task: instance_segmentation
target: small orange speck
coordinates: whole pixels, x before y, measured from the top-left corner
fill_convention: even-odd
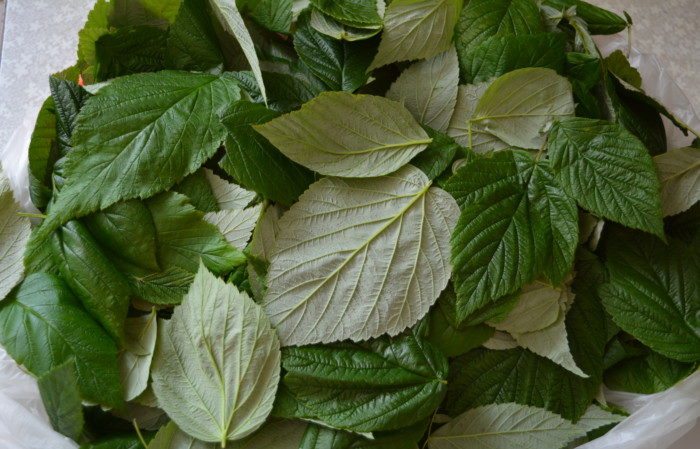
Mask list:
[[[79,74],[78,77],[78,85],[81,86],[85,86],[85,83],[83,79],[82,74]]]

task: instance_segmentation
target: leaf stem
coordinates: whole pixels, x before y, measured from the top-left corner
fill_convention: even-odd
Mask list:
[[[45,219],[47,218],[47,215],[42,214],[30,213],[18,212],[20,213],[16,213],[20,216],[23,216],[32,218]]]
[[[138,438],[145,449],[149,448],[147,443],[146,443],[144,438],[137,423],[137,419],[133,419],[132,422],[136,433]]]

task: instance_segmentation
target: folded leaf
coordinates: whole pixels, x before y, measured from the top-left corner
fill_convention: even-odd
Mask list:
[[[166,425],[161,427],[151,442],[148,444],[147,449],[213,449],[218,448],[216,444],[200,441],[180,430],[173,420]]]
[[[42,400],[52,426],[58,432],[76,441],[80,439],[83,432],[84,421],[81,398],[78,389],[78,382],[75,370],[75,362],[72,358],[64,363],[55,367],[38,379],[38,385]]]
[[[223,448],[228,440],[239,440],[251,434],[262,425],[271,410],[280,376],[280,360],[279,341],[261,307],[256,304],[244,293],[240,293],[234,286],[216,278],[201,264],[197,276],[181,306],[176,308],[172,318],[159,326],[159,333],[152,370],[153,388],[159,404],[180,428],[188,434],[202,441],[219,442]]]
[[[336,178],[326,178],[312,185],[282,218],[279,224],[280,232],[268,275],[268,291],[265,300],[265,309],[280,334],[283,345],[298,345],[347,339],[362,340],[384,334],[396,335],[422,318],[447,284],[450,275],[448,240],[459,211],[453,199],[441,189],[434,188],[421,171],[409,165],[392,175],[378,178],[347,180]]]
[[[463,5],[463,0],[394,0],[388,5],[384,20],[384,27],[378,52],[369,69],[383,66],[390,63],[401,61],[430,58],[448,50],[452,41],[454,28]]]
[[[654,157],[654,161],[661,185],[661,202],[664,216],[674,215],[687,210],[700,200],[700,149],[689,147],[669,151]]]
[[[359,28],[348,26],[321,12],[317,9],[313,8],[311,11],[310,25],[318,32],[338,40],[352,41],[356,41],[368,39],[376,35],[381,31],[381,27],[365,28]]]
[[[578,216],[575,204],[555,183],[547,161],[535,161],[528,153],[521,151],[502,151],[489,158],[477,158],[463,166],[445,185],[446,190],[454,196],[463,211],[451,240],[455,287],[457,294],[457,315],[460,320],[487,304],[515,291],[544,273],[555,283],[560,282],[571,268],[575,249],[578,243]]]
[[[326,175],[350,177],[371,177],[385,175],[398,169],[427,147],[431,140],[407,110],[400,104],[382,97],[366,95],[354,95],[342,92],[329,92],[321,95],[303,106],[301,110],[284,115],[261,125],[254,125],[253,128],[265,137],[290,159],[310,169]]]
[[[442,132],[446,131],[455,108],[457,101],[459,74],[459,70],[456,52],[452,48],[428,60],[416,63],[406,69],[392,85],[385,97],[402,103],[413,115],[418,122]]]
[[[224,138],[225,130],[216,117],[223,107],[239,98],[239,90],[234,79],[224,76],[169,71],[119,78],[103,88],[81,110],[73,137],[74,148],[69,155],[65,170],[66,182],[41,229],[42,235],[46,235],[68,220],[109,206],[121,200],[150,196],[168,188],[200,167],[203,162],[214,154]]]
[[[120,406],[123,402],[117,364],[117,349],[115,343],[97,322],[88,315],[63,281],[52,275],[42,273],[29,276],[0,307],[0,343],[15,360],[36,376],[41,376],[70,359],[74,358],[81,396],[86,400],[108,406]]]
[[[287,372],[283,381],[308,415],[334,427],[359,432],[396,429],[407,426],[429,416],[440,403],[446,389],[447,359],[435,348],[411,334],[391,338],[385,337],[361,344],[340,343],[335,345],[296,347],[285,348],[283,352],[283,366]]]
[[[52,194],[52,187],[51,178],[53,165],[58,157],[58,146],[56,124],[56,112],[53,97],[48,97],[39,111],[29,145],[28,156],[29,191],[32,202],[37,209],[44,210],[50,201]]]
[[[340,22],[353,27],[366,28],[380,28],[382,25],[383,8],[381,12],[379,8],[385,6],[376,0],[311,0],[311,4],[316,8]]]
[[[455,448],[486,449],[510,449],[514,447],[546,449],[559,449],[571,442],[586,435],[588,429],[579,424],[574,424],[544,409],[511,403],[486,405],[467,411],[432,433],[428,440],[429,449],[451,449]]]
[[[576,6],[576,15],[584,20],[589,29],[592,34],[614,34],[624,30],[628,25],[627,21],[613,12],[603,9],[582,0],[547,0],[543,3],[561,11],[565,10],[572,6]]]
[[[664,235],[659,192],[659,182],[655,173],[652,160],[643,144],[619,125],[607,122],[583,118],[569,118],[561,120],[553,126],[548,143],[548,151],[557,180],[565,191],[577,200],[582,207],[598,215],[636,229],[640,229],[660,236]]]
[[[690,245],[671,238],[668,246],[655,238],[638,233],[624,234],[617,232],[608,241],[606,266],[610,273],[610,281],[601,286],[599,291],[605,307],[617,325],[655,351],[670,358],[683,362],[695,362],[700,360],[700,297],[697,293],[700,289],[700,252],[697,244]]]
[[[19,205],[15,202],[9,182],[0,168],[0,252],[1,256],[0,261],[0,301],[6,297],[10,292],[21,280],[24,274],[23,258],[25,249],[31,233],[31,226],[28,218],[18,215],[20,211]]]
[[[130,401],[136,398],[146,390],[150,377],[150,371],[157,335],[157,321],[155,309],[150,314],[126,319],[125,327],[124,350],[120,353],[119,360],[122,387],[124,392],[126,401]]]

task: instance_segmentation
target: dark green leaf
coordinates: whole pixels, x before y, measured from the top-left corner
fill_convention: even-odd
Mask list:
[[[364,40],[356,42],[337,40],[320,33],[311,27],[309,17],[311,13],[305,11],[299,19],[297,31],[294,35],[294,47],[300,58],[312,72],[318,78],[331,90],[341,90],[352,92],[366,84],[369,75],[367,71],[376,51],[376,40]]]
[[[286,205],[292,204],[308,187],[314,180],[313,173],[288,159],[265,138],[254,130],[250,125],[265,123],[281,114],[266,108],[262,105],[243,101],[239,101],[232,104],[222,115],[222,122],[230,132],[226,142],[226,154],[220,163],[222,168],[240,184],[259,193],[265,197]]]
[[[281,33],[289,33],[292,23],[292,0],[238,0],[239,5],[258,23],[269,30]]]
[[[117,347],[107,334],[83,309],[63,281],[54,276],[42,273],[29,276],[0,306],[0,343],[15,360],[37,376],[42,376],[53,368],[71,359],[75,359],[79,387],[84,399],[109,406],[120,406],[123,402],[117,363]]]
[[[618,125],[603,121],[581,118],[567,118],[555,123],[549,136],[548,151],[557,180],[565,191],[577,200],[581,207],[598,215],[631,227],[663,236],[663,226],[659,194],[660,188],[652,160],[642,142]]]
[[[171,26],[167,41],[167,67],[173,69],[199,71],[206,71],[224,64],[224,59],[209,11],[209,5],[208,0],[183,0],[175,21]]]
[[[59,157],[66,157],[72,146],[72,136],[76,126],[76,120],[79,113],[88,100],[93,96],[82,87],[72,82],[59,79],[55,77],[50,77],[49,82],[55,107],[56,117],[56,125],[59,148]]]
[[[449,321],[441,307],[434,307],[431,311],[429,317],[429,333],[426,339],[440,350],[446,357],[456,357],[480,346],[493,335],[494,329],[483,324],[472,326],[454,327]]]
[[[144,449],[144,448],[137,434],[130,435],[118,436],[101,439],[92,443],[83,445],[80,449]]]
[[[697,244],[689,244],[670,238],[668,247],[657,239],[640,233],[625,233],[618,230],[608,237],[608,244],[606,248],[607,266],[610,273],[610,281],[600,287],[600,293],[605,307],[617,325],[656,352],[682,362],[695,362],[700,360],[700,255]]]
[[[172,190],[187,196],[194,207],[199,210],[206,213],[219,211],[217,200],[213,192],[211,184],[207,178],[203,168],[187,177],[173,187]]]
[[[470,352],[456,359],[451,363],[448,393],[443,404],[447,413],[454,416],[472,408],[493,403],[502,403],[515,402],[520,404],[541,407],[556,413],[569,420],[577,420],[585,412],[598,390],[598,382],[582,378],[546,359],[521,348],[506,350],[490,350],[481,348]]]
[[[532,34],[542,33],[546,31],[543,25],[539,9],[535,1],[531,0],[470,0],[463,9],[455,30],[455,44],[460,58],[465,57],[480,45],[493,36]]]
[[[358,437],[345,431],[322,427],[318,425],[310,424],[307,428],[298,449],[348,449],[352,447],[353,443]]]
[[[38,385],[41,397],[52,426],[56,431],[74,440],[78,440],[82,435],[84,424],[81,399],[78,389],[78,381],[75,369],[75,362],[72,358],[64,363],[53,368],[38,379]]]
[[[413,158],[410,163],[423,171],[428,178],[432,180],[438,177],[449,168],[457,155],[460,147],[453,139],[444,134],[424,125],[424,129],[432,140],[426,149]]]
[[[592,88],[600,82],[602,74],[602,65],[599,57],[584,53],[572,52],[566,52],[566,73],[570,80],[577,80],[587,90]]]
[[[270,108],[280,112],[288,112],[300,108],[302,104],[306,103],[318,95],[320,91],[312,86],[308,82],[289,74],[270,72],[263,72],[263,79],[267,88],[268,104]],[[264,102],[259,87],[251,72],[237,72],[232,74],[255,102],[260,103]]]
[[[167,71],[158,73],[134,75],[117,79],[100,90],[81,111],[73,138],[76,147],[69,154],[65,172],[67,181],[41,228],[40,236],[46,235],[72,218],[85,215],[123,200],[150,196],[170,187],[200,167],[202,163],[214,154],[225,136],[225,130],[216,117],[225,106],[239,98],[240,93],[236,82],[231,77],[182,72]]]
[[[283,382],[300,405],[302,415],[313,417],[335,427],[361,432],[398,429],[417,422],[430,415],[443,398],[446,387],[447,361],[432,345],[408,334],[391,338],[386,337],[359,344],[344,343],[322,346],[288,347],[283,350],[283,366],[287,372]]]
[[[616,14],[609,11],[590,4],[581,0],[547,0],[543,3],[563,12],[572,6],[576,6],[576,15],[585,21],[591,34],[614,34],[624,30],[627,26],[627,21]]]
[[[37,209],[44,210],[50,201],[52,194],[52,168],[58,156],[58,147],[56,125],[56,112],[53,98],[49,96],[42,106],[37,117],[36,122],[31,138],[28,151],[29,169],[29,191],[32,202]]]
[[[113,33],[101,36],[95,43],[97,63],[95,75],[96,81],[105,81],[109,79],[132,74],[158,71],[164,69],[167,39],[167,32],[159,28],[147,26],[124,27]]]
[[[95,239],[101,246],[130,263],[151,270],[160,270],[157,258],[157,245],[155,227],[149,211],[142,201],[136,200],[130,200],[113,205],[103,211],[92,214],[84,218],[83,222]]]
[[[446,190],[453,195],[463,211],[452,237],[453,279],[458,298],[457,315],[460,320],[487,304],[515,291],[544,273],[554,284],[558,284],[571,269],[575,249],[578,243],[578,219],[576,206],[555,183],[547,161],[535,161],[529,153],[522,151],[501,151],[490,157],[478,158],[461,167],[445,186]]]
[[[517,69],[529,67],[541,67],[550,68],[560,73],[564,71],[565,62],[566,36],[562,33],[543,33],[528,35],[497,35],[488,39],[465,54],[460,54],[461,79],[467,83],[474,83],[483,82]]]
[[[627,359],[622,361],[605,371],[605,385],[614,390],[643,394],[651,394],[663,391],[671,387],[681,380],[695,371],[696,365],[691,363],[682,363],[662,356],[656,353],[649,351],[646,355]]]
[[[638,89],[641,89],[642,79],[639,71],[631,66],[627,58],[621,50],[616,50],[605,59],[605,67],[618,78],[633,86]]]
[[[126,280],[116,268],[102,250],[83,224],[73,219],[55,232],[51,241],[53,254],[62,276],[86,309],[109,333],[117,341],[121,341],[123,337],[123,328],[130,301],[131,291]]]
[[[362,28],[381,27],[382,23],[382,18],[379,14],[377,0],[311,0],[311,4],[322,12],[332,17],[338,21],[349,26]]]

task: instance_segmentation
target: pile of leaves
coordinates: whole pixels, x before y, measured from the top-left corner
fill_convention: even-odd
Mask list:
[[[662,392],[696,370],[700,351],[700,148],[667,149],[665,125],[695,133],[642,89],[642,79],[621,51],[603,58],[590,35],[624,32],[633,22],[579,0],[98,0],[79,36],[78,62],[50,79],[51,94],[40,111],[29,149],[30,193],[38,214],[21,214],[4,179],[0,187],[0,345],[37,379],[54,429],[89,448],[405,449],[482,448],[560,449],[595,439],[625,418],[625,411],[606,401],[601,387],[640,393]]]

